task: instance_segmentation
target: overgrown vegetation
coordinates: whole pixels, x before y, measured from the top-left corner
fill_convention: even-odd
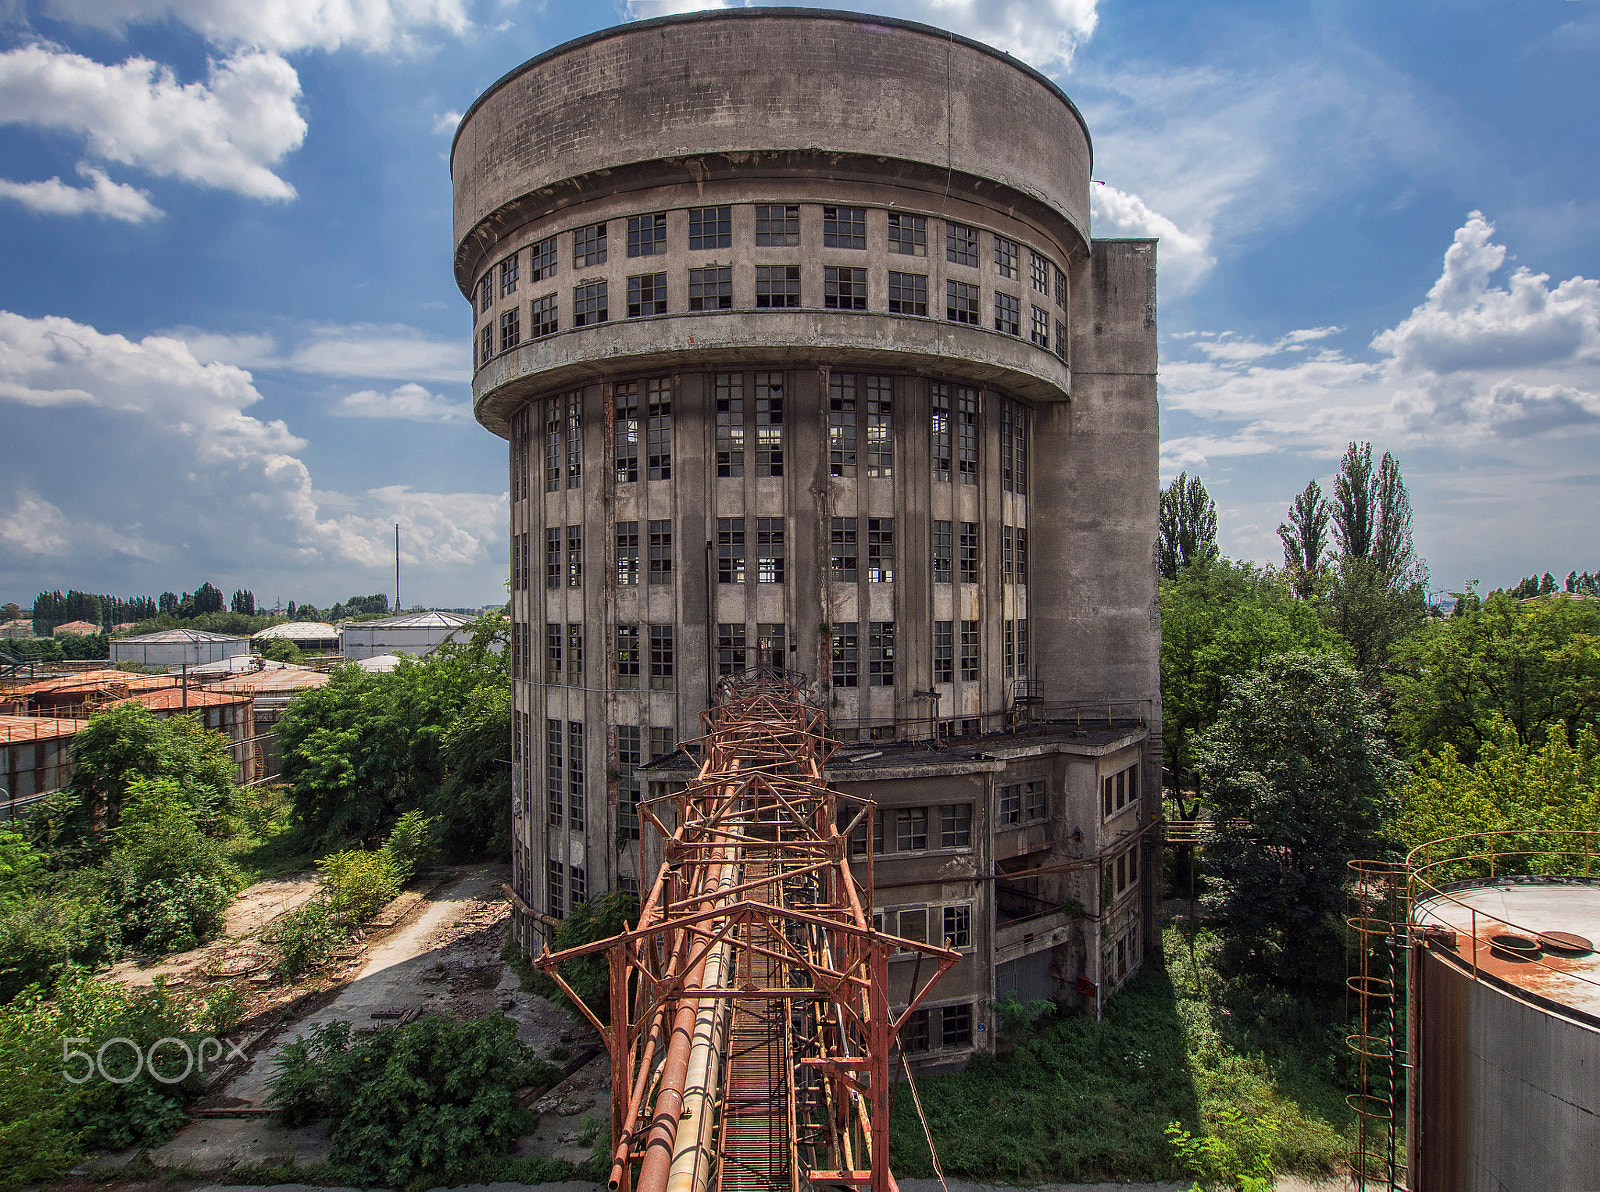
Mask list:
[[[561,951],[606,939],[626,929],[638,920],[638,900],[634,894],[617,891],[575,906],[555,929],[550,945],[551,951]],[[561,976],[579,997],[603,1018],[609,1011],[609,988],[608,963],[604,954],[592,954],[566,963],[561,969]],[[568,1004],[569,999],[557,983],[542,972],[530,966],[521,971],[523,988],[560,1004]]]

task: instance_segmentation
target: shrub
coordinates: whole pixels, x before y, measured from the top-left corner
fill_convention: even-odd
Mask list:
[[[1239,1192],[1269,1192],[1276,1184],[1276,1174],[1271,1161],[1272,1146],[1282,1130],[1282,1121],[1270,1115],[1248,1117],[1235,1107],[1229,1106],[1220,1111],[1216,1134],[1197,1139],[1176,1120],[1166,1127],[1166,1133],[1177,1156],[1186,1170],[1200,1178],[1205,1189],[1227,1189]],[[1202,1192],[1202,1183],[1196,1182],[1190,1192]]]
[[[291,980],[325,962],[336,945],[345,938],[345,930],[337,924],[327,903],[315,900],[283,916],[271,934],[280,954],[277,970],[284,979]]]
[[[384,849],[395,862],[397,879],[403,885],[419,865],[430,859],[435,850],[434,828],[438,818],[426,816],[419,808],[400,815]]]
[[[332,1162],[347,1166],[362,1183],[400,1186],[425,1177],[431,1184],[465,1179],[494,1155],[508,1153],[532,1120],[517,1098],[523,1088],[559,1077],[559,1071],[535,1059],[532,1052],[516,1039],[514,1023],[498,1015],[461,1023],[433,1015],[404,1027],[385,1029],[370,1039],[356,1044],[349,1022],[322,1023],[280,1051],[268,1100],[281,1123],[293,1126],[324,1115],[329,1119]]]
[[[0,830],[0,905],[26,894],[44,874],[46,858],[44,854],[34,849],[21,834],[8,828]]]
[[[590,902],[577,904],[555,930],[550,950],[560,951],[605,939],[624,930],[638,918],[638,899],[630,893],[610,892]],[[566,963],[560,975],[592,1010],[604,1020],[609,1012],[609,981],[608,962],[603,954],[591,954]],[[531,990],[560,1004],[566,1002],[565,993],[540,970]]]
[[[1000,1029],[1007,1038],[1017,1042],[1031,1037],[1036,1026],[1054,1014],[1056,1008],[1054,1003],[1047,998],[1033,999],[1025,1002],[1019,999],[1015,990],[1008,990],[995,1001],[994,1008],[1000,1019]]]
[[[400,864],[386,851],[344,850],[318,860],[324,897],[331,913],[349,924],[368,918],[386,903],[398,895],[402,878]]]

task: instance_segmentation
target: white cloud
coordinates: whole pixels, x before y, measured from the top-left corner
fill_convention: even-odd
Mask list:
[[[461,112],[452,109],[434,117],[433,129],[434,135],[447,136],[453,136],[462,118]]]
[[[0,198],[18,202],[36,213],[59,215],[93,215],[125,222],[140,223],[160,218],[163,213],[151,203],[148,193],[127,184],[112,182],[102,170],[81,163],[77,172],[91,181],[88,187],[76,187],[63,182],[58,176],[44,181],[18,182],[0,179]]]
[[[157,337],[180,340],[198,360],[205,363],[220,363],[236,365],[242,368],[269,367],[279,362],[276,341],[271,335],[264,333],[227,334],[189,326],[180,326],[156,332]]]
[[[15,494],[9,508],[0,518],[0,547],[33,555],[57,555],[67,551],[69,523],[59,509],[33,492],[19,489]]]
[[[253,47],[282,52],[310,49],[335,50],[345,46],[371,52],[409,52],[418,48],[418,32],[435,29],[459,36],[471,26],[461,0],[49,0],[47,10],[56,18],[120,34],[130,26],[171,20],[189,27],[216,45]]]
[[[468,382],[471,375],[470,345],[464,340],[440,340],[403,325],[325,325],[313,329],[308,341],[298,346],[285,360],[286,366],[295,370],[333,376],[425,381]]]
[[[406,383],[386,394],[373,390],[365,390],[347,395],[331,411],[338,416],[406,420],[422,422],[468,421],[472,415],[469,403],[454,401],[432,393],[416,383]]]
[[[1124,192],[1107,184],[1091,187],[1091,216],[1093,235],[1097,238],[1133,237],[1159,237],[1158,270],[1161,287],[1174,293],[1187,293],[1195,289],[1217,262],[1209,248],[1210,231],[1186,232],[1171,220],[1150,208],[1138,195]]]
[[[628,20],[639,20],[698,11],[721,9],[731,7],[729,0],[626,0],[626,14]]]
[[[0,53],[0,122],[81,134],[91,158],[142,168],[150,173],[263,199],[283,200],[294,197],[295,190],[272,169],[303,142],[307,127],[296,106],[301,90],[295,68],[277,55],[245,52],[210,64],[206,81],[181,85],[170,69],[139,56],[110,67],[76,54],[37,44]]]

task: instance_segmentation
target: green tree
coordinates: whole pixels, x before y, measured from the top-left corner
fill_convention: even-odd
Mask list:
[[[1405,775],[1384,739],[1379,713],[1350,665],[1332,656],[1296,653],[1269,658],[1258,671],[1232,683],[1223,715],[1194,748],[1218,819],[1225,824],[1206,845],[1207,907],[1215,914],[1222,971],[1239,978],[1263,978],[1298,994],[1331,994],[1343,974],[1341,919],[1348,860],[1379,852],[1380,830],[1395,808],[1389,792]]]
[[[1159,511],[1158,570],[1163,579],[1175,579],[1183,568],[1196,563],[1208,562],[1218,557],[1216,508],[1199,477],[1190,478],[1184,471],[1173,483],[1161,492]]]
[[[1313,479],[1291,505],[1286,522],[1279,525],[1277,533],[1284,547],[1285,571],[1295,595],[1306,600],[1316,592],[1319,581],[1326,572],[1328,556],[1330,512],[1319,484]]]
[[[1560,597],[1523,603],[1500,591],[1460,617],[1429,621],[1397,650],[1397,672],[1387,680],[1394,699],[1391,728],[1414,755],[1451,745],[1468,766],[1475,762],[1484,743],[1498,735],[1504,723],[1522,746],[1535,747],[1555,724],[1561,726],[1573,741],[1582,726],[1600,729],[1600,602]]]

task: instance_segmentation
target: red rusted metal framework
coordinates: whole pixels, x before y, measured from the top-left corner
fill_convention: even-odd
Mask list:
[[[890,1054],[899,1032],[934,983],[960,956],[952,949],[883,934],[871,927],[871,858],[863,882],[850,868],[846,841],[859,827],[871,834],[875,804],[828,789],[822,773],[832,748],[824,709],[806,698],[802,676],[764,667],[720,682],[713,706],[704,713],[699,774],[684,790],[644,801],[640,814],[661,840],[663,862],[634,928],[607,940],[538,958],[539,967],[556,980],[601,1033],[612,1062],[613,1165],[608,1185],[618,1192],[705,1192],[753,1192],[831,1183],[894,1192],[888,1161]],[[561,964],[602,951],[609,960],[609,1012],[588,1005],[561,979]],[[888,961],[894,953],[918,955],[907,1005],[895,1015],[889,1010]]]

